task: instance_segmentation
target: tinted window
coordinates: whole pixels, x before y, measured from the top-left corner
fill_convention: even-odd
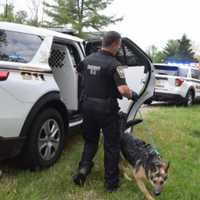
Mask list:
[[[137,54],[139,53],[135,51],[137,50],[132,46],[128,44],[130,43],[125,44],[127,43],[123,41],[122,44],[121,48],[118,51],[117,56],[116,56],[119,61],[120,61],[122,65],[133,66],[143,66],[145,65],[144,60],[144,58]]]
[[[28,34],[10,31],[0,30],[0,60],[7,61],[20,62],[25,63],[30,62],[37,51],[42,41],[42,40],[39,36]]]
[[[162,75],[168,75],[177,76],[178,74],[178,67],[174,66],[169,66],[165,65],[167,66],[159,65],[154,65],[156,70],[156,73]]]
[[[134,49],[129,48],[131,47],[125,46],[124,47],[126,58],[128,67],[129,66],[134,66],[139,65],[139,61],[138,60],[139,58],[138,57],[133,50]]]
[[[192,68],[191,73],[192,78],[196,79],[200,79],[200,71],[198,70],[193,69]]]
[[[123,65],[134,66],[143,66],[145,65],[144,61],[144,57],[139,56],[135,49],[128,43],[127,45],[122,39],[122,44],[117,53],[116,57],[119,62]],[[101,49],[101,41],[91,41],[86,44],[86,54],[87,56],[94,52],[96,52]]]
[[[101,48],[101,41],[91,41],[85,44],[85,51],[87,56],[100,50]]]
[[[121,46],[118,51],[116,56],[119,62],[123,65],[127,65],[126,62],[125,56],[125,52],[123,46]]]
[[[176,76],[187,77],[188,71],[188,69],[186,68],[181,68],[176,66],[160,65],[155,65],[156,73],[161,75],[165,75]]]
[[[49,64],[52,68],[52,66],[61,67],[63,66],[63,64],[66,54],[66,47],[69,51],[69,52],[73,66],[76,68],[80,62],[81,61],[79,53],[76,47],[70,44],[66,44],[61,42],[54,42],[52,46],[50,58],[49,56]]]
[[[80,62],[81,61],[78,50],[72,45],[67,45],[69,51],[72,61],[74,67],[76,68]]]
[[[187,77],[188,73],[188,69],[186,68],[179,68],[178,71],[178,76],[185,77]]]

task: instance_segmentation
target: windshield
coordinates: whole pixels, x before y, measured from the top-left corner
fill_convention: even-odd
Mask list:
[[[187,68],[183,68],[175,66],[161,65],[153,65],[155,66],[155,70],[156,74],[162,75],[166,75],[175,76],[187,77],[188,71],[188,69]]]

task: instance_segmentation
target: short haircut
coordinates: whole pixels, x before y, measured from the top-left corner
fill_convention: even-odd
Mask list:
[[[118,32],[114,31],[108,31],[110,32],[106,32],[103,37],[102,43],[102,47],[109,47],[115,42],[119,42],[121,38],[121,36]]]

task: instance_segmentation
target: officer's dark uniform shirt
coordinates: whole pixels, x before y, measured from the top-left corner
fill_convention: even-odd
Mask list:
[[[101,98],[105,99],[110,98],[114,99],[121,98],[123,97],[120,94],[117,89],[117,86],[124,85],[126,85],[126,82],[123,70],[120,63],[117,60],[112,54],[106,51],[100,51],[95,53],[94,53],[89,56],[78,65],[77,71],[81,73],[83,78],[82,83],[84,92],[87,97],[97,98]]]

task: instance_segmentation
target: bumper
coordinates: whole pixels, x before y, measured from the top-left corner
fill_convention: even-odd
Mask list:
[[[25,138],[20,137],[12,138],[6,138],[0,137],[0,160],[2,160],[8,158],[13,157],[17,155],[21,152],[21,150],[25,142]]]
[[[160,101],[182,101],[184,100],[184,96],[183,98],[182,96],[178,94],[164,93],[155,92],[153,97],[152,98],[153,100]]]

